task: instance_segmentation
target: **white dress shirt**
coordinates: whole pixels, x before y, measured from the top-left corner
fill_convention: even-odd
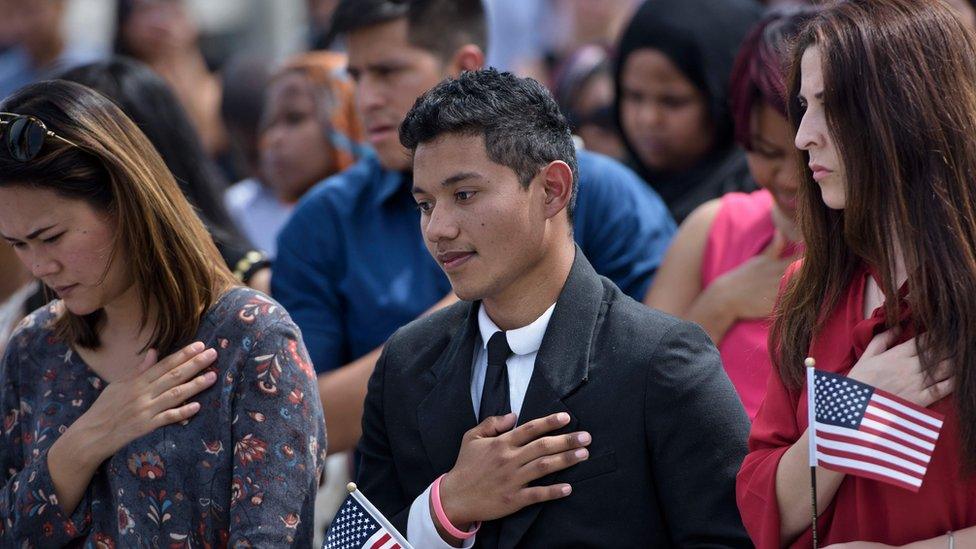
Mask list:
[[[224,206],[235,224],[249,241],[272,260],[276,255],[277,237],[292,213],[293,205],[282,203],[270,188],[253,178],[249,178],[231,185],[224,193]]]
[[[538,319],[526,326],[506,332],[506,339],[513,353],[506,361],[509,384],[511,410],[517,414],[520,412],[534,368],[534,363],[556,304],[552,304]],[[418,548],[445,549],[452,548],[438,534],[429,506],[431,486],[414,500],[409,511],[406,536],[411,545]],[[481,341],[476,347],[473,359],[473,370],[470,390],[475,417],[478,416],[487,367],[487,343],[495,332],[501,331],[489,317],[484,308],[480,307],[478,314],[478,322]],[[461,545],[465,548],[472,547],[477,536],[472,536]]]

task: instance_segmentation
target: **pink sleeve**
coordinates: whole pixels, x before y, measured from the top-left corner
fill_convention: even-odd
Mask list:
[[[701,285],[703,289],[709,286],[720,274],[719,269],[722,262],[723,251],[728,249],[727,237],[730,233],[725,213],[728,208],[728,194],[721,199],[719,209],[710,226],[703,251],[700,269]]]
[[[701,269],[702,288],[707,287],[719,276],[729,271],[760,252],[770,241],[775,230],[771,220],[772,198],[768,191],[760,190],[752,193],[729,193],[720,198],[720,205],[710,226],[702,256]]]

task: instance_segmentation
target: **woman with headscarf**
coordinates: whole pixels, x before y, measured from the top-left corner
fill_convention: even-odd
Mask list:
[[[732,109],[735,117],[735,141],[745,149],[752,177],[760,189],[751,193],[732,192],[701,205],[684,221],[644,301],[649,306],[700,324],[719,348],[724,366],[750,418],[754,418],[763,400],[771,365],[767,344],[770,316],[783,272],[802,250],[797,222],[797,189],[800,177],[794,166],[798,153],[793,142],[794,134],[787,119],[785,96],[786,67],[790,42],[817,11],[812,6],[774,9],[748,36],[739,53],[732,78]]]
[[[345,73],[346,55],[330,52],[310,52],[291,58],[272,78],[267,91],[259,138],[260,170],[263,184],[252,179],[240,183],[228,189],[225,202],[239,227],[263,249],[273,256],[275,252],[275,238],[286,221],[294,204],[316,183],[351,166],[361,154],[363,129],[355,110],[353,84]]]
[[[615,71],[616,89],[616,116],[633,165],[642,176],[662,197],[679,223],[700,204],[729,192],[755,190],[744,156],[732,140],[732,121],[728,104],[730,74],[738,47],[749,30],[760,18],[761,7],[752,0],[648,0],[638,10],[630,22],[619,44]]]

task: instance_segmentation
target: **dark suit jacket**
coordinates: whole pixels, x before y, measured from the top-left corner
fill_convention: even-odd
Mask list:
[[[608,280],[597,275],[577,247],[576,259],[556,306],[538,354],[518,423],[565,410],[573,420],[562,432],[586,430],[592,434],[589,460],[543,479],[539,483],[569,482],[574,491],[566,498],[532,506],[499,520],[497,547],[738,547],[751,545],[741,523],[734,498],[734,477],[745,455],[749,422],[711,342],[700,328],[643,306],[625,295]],[[403,327],[390,338],[370,380],[365,405],[358,484],[362,492],[405,534],[410,504],[438,476],[454,467],[463,434],[477,424],[470,394],[474,349],[479,338],[476,303],[462,302]]]

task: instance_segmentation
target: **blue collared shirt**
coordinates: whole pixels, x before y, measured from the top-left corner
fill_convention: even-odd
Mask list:
[[[318,184],[300,202],[280,234],[272,282],[273,296],[284,306],[301,329],[310,356],[318,373],[333,370],[366,354],[383,344],[395,330],[415,319],[452,290],[449,281],[425,247],[408,174],[385,170],[373,154],[368,154],[353,167]],[[597,272],[611,279],[631,297],[641,301],[674,233],[676,227],[663,201],[632,171],[612,159],[589,152],[578,151],[580,182],[574,224],[574,237]]]
[[[26,85],[56,75],[60,72],[79,65],[95,61],[103,57],[96,52],[70,48],[65,48],[56,60],[44,67],[36,67],[25,49],[19,46],[15,46],[4,52],[0,53],[0,100],[4,99],[11,94]]]

